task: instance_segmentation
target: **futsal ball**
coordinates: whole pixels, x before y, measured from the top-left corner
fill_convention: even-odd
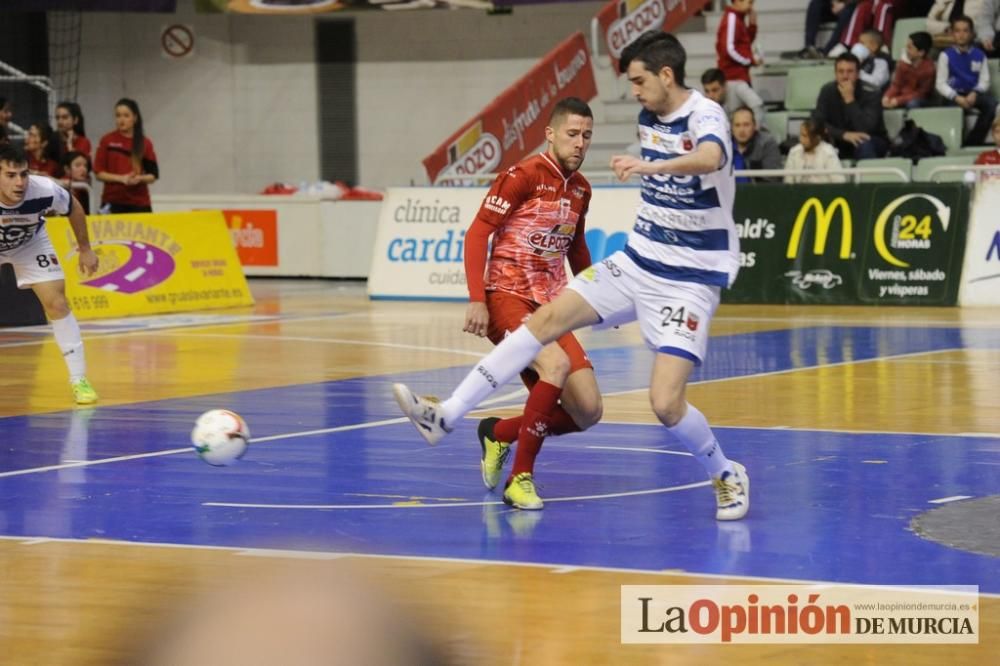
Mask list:
[[[191,434],[192,445],[202,460],[211,465],[218,466],[229,465],[242,458],[248,447],[250,435],[246,422],[237,414],[228,410],[215,409],[205,412],[197,420]]]

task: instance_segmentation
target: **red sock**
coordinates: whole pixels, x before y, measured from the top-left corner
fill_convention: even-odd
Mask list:
[[[550,414],[549,436],[556,436],[580,431],[580,429],[569,414],[561,405],[557,404]],[[494,426],[494,435],[500,441],[510,443],[516,441],[524,418],[523,414],[498,421]]]
[[[562,388],[547,383],[540,380],[532,389],[526,403],[521,425],[517,438],[518,442],[516,449],[514,462],[510,478],[524,472],[532,472],[535,460],[540,450],[545,437],[549,434],[549,429],[552,413],[556,408]]]

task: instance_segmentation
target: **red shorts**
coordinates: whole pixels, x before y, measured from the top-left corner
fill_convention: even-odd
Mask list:
[[[491,342],[498,344],[508,334],[523,324],[540,305],[509,293],[500,291],[486,291],[486,303],[490,319],[487,334]],[[593,367],[583,348],[572,333],[566,333],[556,341],[570,359],[570,374],[579,370]],[[524,381],[530,388],[537,380],[537,374],[529,368],[521,373]]]

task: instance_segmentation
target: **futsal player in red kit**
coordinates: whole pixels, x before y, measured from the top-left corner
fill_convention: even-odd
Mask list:
[[[591,141],[594,118],[588,104],[577,98],[566,98],[557,102],[546,128],[547,149],[516,164],[496,178],[465,237],[465,265],[470,299],[463,331],[489,338],[495,345],[520,326],[540,305],[551,301],[567,284],[566,259],[574,275],[592,265],[584,234],[584,222],[592,191],[589,182],[578,172]],[[576,337],[570,332],[545,347],[521,376],[530,392],[522,415],[506,419],[489,418],[480,422],[478,433],[482,451],[482,477],[490,490],[498,484],[515,439],[514,461],[503,495],[505,502],[520,509],[537,510],[544,507],[534,485],[534,463],[545,437],[584,430],[598,422],[602,413],[602,402],[593,367]],[[489,236],[493,235],[492,248],[488,250]]]

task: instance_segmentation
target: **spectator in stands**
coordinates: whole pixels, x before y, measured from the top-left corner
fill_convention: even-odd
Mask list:
[[[76,102],[62,101],[56,107],[55,112],[56,128],[59,134],[60,144],[60,153],[65,154],[71,152],[83,153],[89,157],[91,155],[92,147],[90,140],[85,136],[84,119],[80,106]]]
[[[965,145],[978,145],[984,142],[988,131],[996,114],[997,101],[990,92],[989,69],[985,53],[973,44],[974,22],[967,16],[961,16],[951,21],[951,33],[956,43],[941,52],[937,64],[936,89],[950,104],[959,106],[967,112],[974,110],[978,111],[976,122],[965,138]]]
[[[805,48],[798,54],[801,59],[823,59],[839,42],[840,35],[845,32],[853,14],[854,5],[856,0],[809,0],[806,13],[805,34]],[[821,48],[817,47],[816,43],[821,24],[829,21],[836,21],[837,25],[827,43]]]
[[[859,81],[860,62],[852,53],[844,53],[837,57],[835,64],[835,81],[826,84],[821,88],[813,114],[814,118],[822,121],[843,159],[866,159],[884,156],[889,144],[883,118],[880,94],[869,89]]]
[[[743,169],[779,169],[783,168],[782,157],[777,142],[768,132],[759,132],[753,110],[747,107],[742,107],[733,112],[731,124],[734,150],[742,159]],[[756,177],[754,181],[780,181],[778,177]]]
[[[152,212],[148,186],[157,180],[159,174],[157,160],[152,142],[145,136],[141,114],[136,101],[123,97],[115,104],[115,119],[116,129],[101,138],[94,163],[94,169],[97,179],[105,183],[101,198],[102,212],[118,213]]]
[[[883,97],[882,102],[884,108],[917,108],[929,104],[937,69],[928,56],[932,45],[932,36],[927,32],[921,31],[910,34],[906,44],[905,57],[898,62],[891,85]]]
[[[58,147],[52,127],[47,123],[36,123],[31,125],[27,133],[24,148],[28,158],[28,166],[31,173],[55,178],[60,175],[60,167],[58,159]]]
[[[758,124],[762,124],[766,113],[763,100],[746,82],[741,80],[728,82],[723,71],[714,67],[705,71],[701,78],[702,85],[705,96],[711,99],[723,107],[731,119],[734,111],[742,107],[747,107],[751,109],[758,120]]]
[[[64,154],[61,160],[62,175],[61,182],[80,203],[86,214],[90,214],[90,204],[89,189],[73,187],[73,183],[80,183],[91,184],[91,171],[92,167],[89,155],[81,152],[72,151]]]
[[[850,49],[858,58],[860,62],[860,68],[859,77],[862,82],[881,92],[887,88],[890,82],[892,65],[892,61],[882,48],[883,44],[881,33],[874,29],[869,29],[862,33],[857,44]]]
[[[996,50],[995,38],[998,21],[998,0],[965,0],[963,13],[971,18],[975,27],[975,40],[987,54],[991,54]]]
[[[757,32],[757,22],[756,13],[753,8],[754,0],[731,0],[731,4],[725,8],[717,33],[716,48],[718,67],[724,72],[726,80],[731,82],[744,81],[748,86],[751,82],[750,67],[761,64],[761,60],[755,55],[753,45]]]
[[[950,0],[936,0],[927,15],[927,30],[933,35],[942,35],[950,33],[952,19],[962,16],[964,12],[964,1]]]
[[[800,127],[800,143],[792,148],[786,161],[785,168],[789,170],[812,170],[835,171],[842,168],[837,151],[832,145],[824,140],[826,132],[822,121],[814,119],[807,119]],[[813,175],[787,175],[783,178],[785,183],[816,183],[847,182],[844,175],[825,173]]]
[[[10,102],[6,97],[0,96],[0,129],[9,137],[9,127],[13,114],[12,108]]]
[[[896,6],[900,0],[858,0],[847,28],[841,36],[842,43],[851,48],[861,41],[862,36],[866,31],[874,30],[878,33],[885,44],[891,44],[895,17],[898,13]],[[897,57],[899,54],[890,54]]]
[[[974,164],[996,164],[1000,165],[1000,117],[994,119],[991,128],[995,146],[992,148],[979,154]]]

